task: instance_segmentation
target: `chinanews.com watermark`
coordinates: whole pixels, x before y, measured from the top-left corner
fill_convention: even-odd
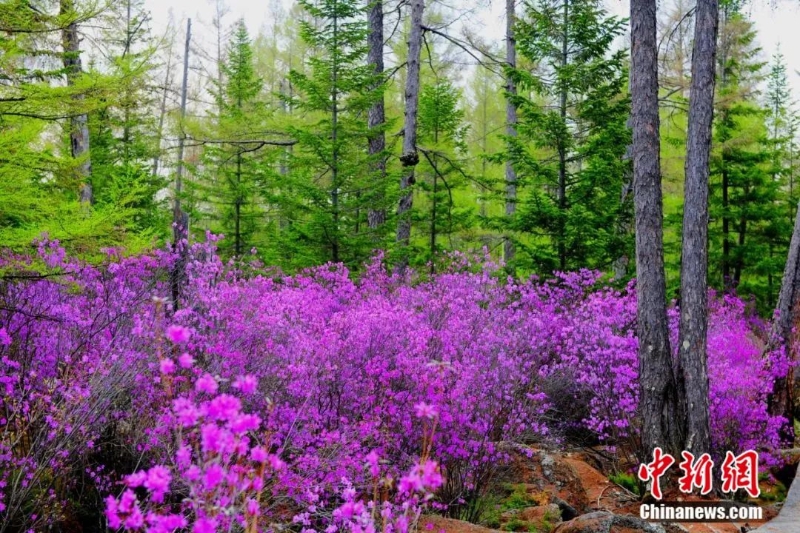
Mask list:
[[[725,501],[718,502],[665,502],[641,504],[639,515],[642,519],[654,522],[718,522],[741,521],[763,521],[763,508],[755,506],[750,506],[735,502]]]
[[[659,501],[655,503],[645,503],[640,505],[640,518],[650,521],[703,522],[758,521],[763,519],[763,511],[760,507],[729,501],[697,501],[693,502],[673,501]],[[721,492],[731,493],[744,489],[750,497],[755,498],[760,495],[758,480],[758,453],[752,450],[748,450],[738,455],[728,451],[720,468]],[[696,459],[693,454],[683,450],[681,454],[682,460],[678,465],[682,473],[678,481],[678,489],[685,494],[690,494],[697,488],[702,496],[712,492],[714,462],[707,452]],[[652,496],[657,500],[662,500],[660,480],[676,462],[675,458],[663,452],[661,448],[656,448],[653,453],[653,461],[640,465],[637,475],[640,480],[649,484]]]

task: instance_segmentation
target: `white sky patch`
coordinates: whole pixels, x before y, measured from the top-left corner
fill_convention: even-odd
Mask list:
[[[800,99],[800,2],[785,0],[753,0],[743,8],[753,21],[757,32],[757,40],[762,49],[762,60],[768,62],[779,45],[786,59],[789,81],[793,90],[793,97]],[[213,43],[211,22],[214,15],[214,2],[210,0],[145,0],[145,4],[152,14],[154,31],[161,32],[166,28],[171,11],[177,24],[183,26],[187,17],[192,17],[193,33],[201,43]],[[229,10],[224,21],[229,25],[243,17],[250,31],[254,36],[262,26],[269,26],[272,22],[271,11],[276,3],[281,3],[287,11],[293,0],[225,0]],[[479,35],[488,40],[493,39],[501,46],[505,24],[503,14],[505,2],[500,0],[492,0],[478,12]],[[606,0],[606,5],[610,13],[623,17],[628,17],[628,0]],[[446,3],[452,7],[461,4],[473,10],[476,2],[472,0],[450,0]]]

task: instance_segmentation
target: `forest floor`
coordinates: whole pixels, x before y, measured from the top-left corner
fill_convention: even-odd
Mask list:
[[[602,462],[591,450],[583,452],[563,452],[535,449],[529,458],[521,448],[514,447],[511,465],[494,483],[478,525],[463,521],[433,516],[424,516],[420,522],[420,533],[490,533],[496,531],[544,533],[740,533],[754,530],[774,519],[769,525],[786,522],[788,529],[758,529],[759,533],[800,533],[800,517],[788,515],[789,507],[776,519],[782,506],[800,504],[800,487],[796,487],[785,503],[775,503],[774,494],[784,489],[766,481],[762,483],[762,492],[767,498],[755,502],[763,508],[763,521],[754,522],[674,523],[660,525],[639,519],[640,497],[612,481],[602,471]],[[689,497],[684,499],[697,500],[701,498]]]

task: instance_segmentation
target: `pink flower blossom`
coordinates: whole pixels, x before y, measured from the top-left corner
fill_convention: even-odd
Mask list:
[[[168,491],[171,480],[171,476],[170,472],[166,467],[159,465],[152,467],[147,471],[147,478],[143,485],[151,492],[153,501],[159,503],[163,500],[164,494]]]
[[[218,389],[218,385],[216,379],[212,376],[210,374],[206,373],[197,380],[195,384],[195,390],[202,393],[210,394],[214,394]]]
[[[0,345],[5,346],[9,346],[12,342],[12,340],[5,328],[0,328]]]
[[[422,418],[426,418],[431,419],[435,418],[439,414],[435,407],[431,405],[424,402],[420,402],[415,405],[415,412],[417,417]]]
[[[161,373],[167,375],[171,374],[176,370],[176,366],[173,360],[168,358],[165,358],[160,360],[160,369]]]
[[[251,394],[255,392],[258,383],[256,378],[251,375],[245,375],[237,378],[233,383],[233,387],[237,389],[244,394]]]
[[[194,359],[187,353],[182,353],[178,358],[179,363],[182,368],[187,369],[192,367],[194,363]]]
[[[187,342],[191,336],[191,333],[186,327],[178,325],[170,325],[166,331],[167,338],[174,344],[183,344]]]
[[[204,517],[197,520],[194,525],[192,531],[194,533],[216,533],[217,523],[216,519],[212,518],[208,518]]]
[[[211,464],[206,470],[203,478],[204,488],[207,491],[212,491],[225,479],[225,472],[219,464]]]

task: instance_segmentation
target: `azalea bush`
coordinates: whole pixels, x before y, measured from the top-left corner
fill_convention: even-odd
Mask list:
[[[212,239],[193,247],[184,268],[185,284],[177,307],[168,301],[170,274],[177,258],[165,251],[131,258],[109,249],[105,264],[92,266],[67,256],[56,242],[42,240],[32,258],[6,256],[0,267],[13,274],[0,290],[0,533],[67,521],[139,531],[262,529],[279,522],[305,530],[405,531],[426,505],[455,515],[481,495],[506,458],[500,442],[603,443],[628,449],[636,439],[638,390],[635,290],[604,287],[599,273],[586,271],[559,275],[547,280],[506,278],[491,260],[456,254],[436,276],[391,273],[378,255],[357,278],[340,265],[328,264],[290,277],[256,263],[223,263],[215,253]],[[769,460],[784,419],[769,416],[765,401],[774,377],[788,369],[781,352],[762,357],[765,326],[751,319],[739,299],[712,295],[709,341],[712,433],[716,453],[756,448]],[[671,311],[671,328],[677,334],[676,310]]]

